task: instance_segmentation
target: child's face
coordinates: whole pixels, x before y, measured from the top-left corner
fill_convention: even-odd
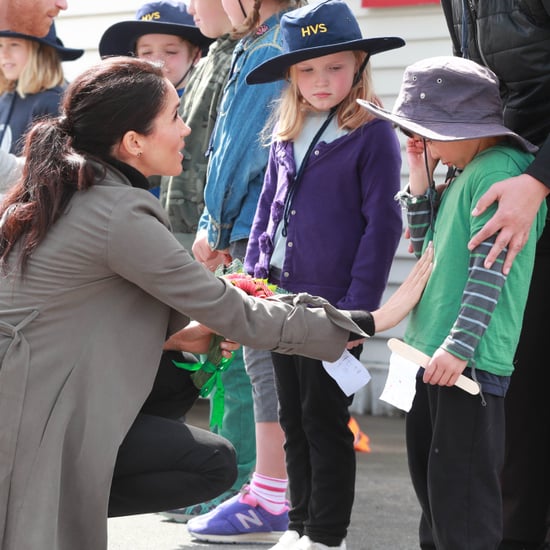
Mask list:
[[[187,6],[187,10],[194,18],[195,25],[199,28],[202,34],[210,38],[217,38],[232,31],[232,24],[223,7],[221,0],[188,0]]]
[[[447,166],[454,166],[459,169],[463,169],[482,149],[481,140],[477,139],[470,139],[466,140],[447,142],[440,141],[426,140],[426,143],[431,156],[435,159],[439,159],[441,163]]]
[[[4,76],[7,80],[14,81],[18,80],[22,72],[29,57],[31,47],[29,40],[7,37],[0,37],[0,68]]]
[[[187,41],[178,36],[166,34],[147,34],[138,38],[136,45],[136,55],[141,58],[156,62],[161,62],[163,66],[163,71],[166,77],[171,81],[173,85],[181,87],[185,84],[180,81],[192,65],[196,62],[196,58],[198,54],[198,48]]]
[[[356,69],[356,58],[352,51],[344,51],[300,62],[293,66],[291,73],[291,78],[295,78],[295,82],[303,98],[315,108],[320,111],[326,111],[337,105],[346,98],[351,89]]]

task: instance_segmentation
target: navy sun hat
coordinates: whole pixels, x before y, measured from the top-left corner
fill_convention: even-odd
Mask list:
[[[456,141],[486,137],[506,136],[526,151],[534,153],[538,148],[505,126],[503,122],[503,109],[499,89],[498,78],[491,70],[470,60],[453,56],[439,56],[418,61],[405,69],[401,89],[391,112],[365,100],[357,99],[358,103],[378,118],[384,119],[409,132],[434,141]]]
[[[339,0],[319,0],[286,13],[281,17],[280,28],[283,46],[283,53],[261,64],[250,72],[245,79],[248,84],[259,84],[285,79],[289,67],[302,61],[342,51],[359,50],[367,52],[371,55],[404,46],[406,41],[398,37],[382,37],[367,39],[363,38],[358,22],[346,2]]]
[[[135,20],[116,23],[106,30],[100,40],[99,47],[99,53],[101,57],[110,56],[123,56],[134,55],[136,43],[139,37],[148,34],[165,34],[178,36],[201,48],[204,55],[213,40],[203,35],[199,29],[194,23],[193,16],[188,13],[184,2],[175,2],[167,0],[162,0],[143,4],[136,13]]]
[[[62,41],[57,36],[54,22],[52,24],[47,35],[43,37],[36,37],[36,36],[19,33],[8,30],[0,30],[0,37],[9,37],[30,40],[49,46],[55,49],[62,61],[71,61],[80,58],[84,53],[84,49],[74,49],[65,47]]]

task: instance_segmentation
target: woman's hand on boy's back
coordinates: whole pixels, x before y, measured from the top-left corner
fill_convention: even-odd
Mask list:
[[[516,256],[528,240],[531,227],[540,206],[550,191],[542,182],[527,174],[523,174],[493,184],[479,200],[472,213],[475,216],[482,214],[493,202],[498,201],[498,207],[496,212],[477,234],[468,243],[469,250],[475,249],[486,239],[498,233],[494,243],[484,263],[485,267],[489,269],[502,251],[508,245],[508,249],[503,266],[503,273],[507,275]]]

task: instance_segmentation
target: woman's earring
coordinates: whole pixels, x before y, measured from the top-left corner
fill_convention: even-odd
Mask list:
[[[140,158],[141,158],[143,153],[141,152],[143,151],[139,151],[137,154],[137,157]]]

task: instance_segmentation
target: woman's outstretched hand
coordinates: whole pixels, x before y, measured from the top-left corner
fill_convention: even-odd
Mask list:
[[[418,302],[421,296],[432,270],[433,254],[433,244],[431,241],[422,256],[417,262],[407,277],[400,286],[388,300],[378,309],[372,312],[376,333],[385,331],[393,327],[403,320],[406,316]]]

